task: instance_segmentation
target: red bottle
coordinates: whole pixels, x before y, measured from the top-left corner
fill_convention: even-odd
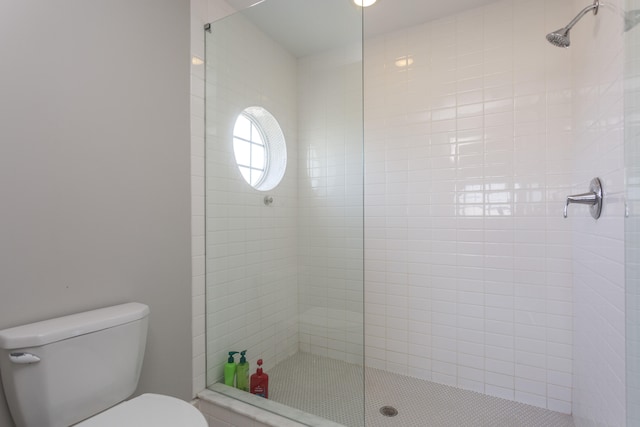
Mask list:
[[[268,398],[268,385],[269,379],[267,374],[263,372],[261,365],[263,364],[262,358],[257,361],[258,367],[257,372],[251,375],[250,382],[250,393],[266,398]]]

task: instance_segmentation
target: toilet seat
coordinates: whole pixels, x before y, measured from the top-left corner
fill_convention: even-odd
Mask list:
[[[144,394],[133,399],[121,403],[97,415],[75,425],[75,427],[138,427],[143,426],[166,427],[207,427],[207,422],[200,411],[188,403],[179,399],[167,396],[155,394]]]

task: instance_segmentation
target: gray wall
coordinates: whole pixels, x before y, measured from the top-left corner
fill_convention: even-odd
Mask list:
[[[128,301],[140,301],[151,306],[150,331],[139,392],[164,393],[186,399],[191,398],[191,356],[189,72],[189,0],[68,0],[61,2],[38,0],[1,2],[0,8],[0,329],[47,318]],[[0,392],[0,427],[12,425]]]

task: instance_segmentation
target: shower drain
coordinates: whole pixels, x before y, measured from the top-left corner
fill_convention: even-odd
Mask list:
[[[384,416],[389,417],[393,417],[397,415],[399,413],[398,412],[395,407],[389,406],[384,406],[380,408],[379,412]]]

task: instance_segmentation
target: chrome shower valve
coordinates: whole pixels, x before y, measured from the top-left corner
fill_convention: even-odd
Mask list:
[[[580,194],[567,196],[567,198],[563,214],[564,218],[568,218],[568,206],[571,204],[585,204],[590,206],[590,211],[591,215],[594,219],[598,219],[601,215],[602,210],[603,196],[602,184],[599,178],[595,178],[591,180],[589,192]]]

